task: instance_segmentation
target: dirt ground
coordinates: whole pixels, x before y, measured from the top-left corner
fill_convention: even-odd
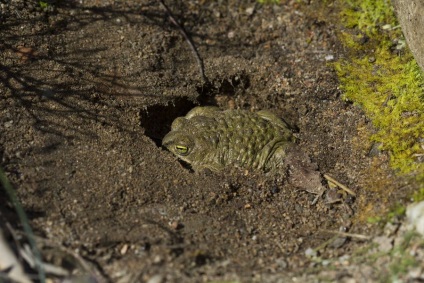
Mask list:
[[[328,259],[350,254],[363,243],[355,238],[333,237],[337,231],[369,235],[375,233],[376,227],[359,220],[364,208],[383,213],[394,200],[402,202],[404,191],[396,194],[390,189],[383,200],[368,189],[369,179],[379,179],[392,187],[405,187],[404,181],[394,178],[388,167],[388,154],[378,151],[368,140],[367,132],[372,132],[372,126],[359,107],[342,99],[331,63],[344,54],[335,34],[340,27],[334,21],[337,10],[332,4],[325,6],[319,1],[284,1],[279,5],[261,5],[255,1],[167,1],[170,10],[192,38],[204,62],[206,79],[202,80],[198,64],[187,42],[158,1],[99,1],[95,0],[59,1],[41,9],[38,1],[0,0],[0,160],[29,216],[36,235],[44,240],[44,260],[84,272],[78,264],[64,263],[64,256],[58,253],[59,248],[74,252],[92,264],[108,282],[202,282],[238,280],[244,282],[288,282],[304,273],[313,274],[313,264],[307,252],[326,243],[320,254]],[[330,175],[356,192],[356,197],[329,190],[316,205],[311,204],[315,196],[292,187],[281,178],[254,171],[228,170],[222,173],[194,173],[161,146],[161,139],[169,131],[172,120],[186,113],[196,105],[216,105],[222,108],[270,109],[293,125],[299,144],[319,166],[320,172]],[[19,227],[9,201],[1,191],[2,221]],[[329,203],[335,194],[341,201]]]

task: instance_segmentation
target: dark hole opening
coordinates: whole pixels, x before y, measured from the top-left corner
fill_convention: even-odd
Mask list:
[[[178,98],[173,101],[165,105],[153,105],[146,108],[140,111],[140,126],[145,129],[145,134],[155,142],[157,146],[161,146],[162,140],[165,135],[170,131],[171,125],[174,119],[178,117],[183,116],[191,109],[197,105],[197,103],[186,98]]]

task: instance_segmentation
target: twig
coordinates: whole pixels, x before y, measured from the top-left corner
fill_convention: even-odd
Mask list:
[[[201,74],[202,80],[203,82],[207,82],[207,79],[204,72],[204,65],[202,60],[192,40],[188,35],[183,26],[179,24],[175,18],[170,10],[164,2],[163,0],[158,0],[161,5],[166,11],[168,15],[169,19],[178,29],[182,35],[183,35],[191,49],[195,57]]]
[[[339,237],[341,236],[343,237],[347,237],[356,238],[362,240],[369,240],[372,238],[364,235],[348,233],[344,232],[337,231],[325,230],[321,229],[320,232],[335,234],[336,235],[332,237],[328,240],[321,244],[317,247],[312,250],[317,251],[318,251],[327,247],[328,245]]]
[[[25,274],[24,269],[9,246],[4,236],[1,227],[0,230],[0,270],[10,269],[7,273],[8,277],[14,281],[18,282],[27,283],[32,282],[29,277]],[[0,277],[0,281],[2,281],[1,279]]]
[[[53,241],[52,240],[39,237],[36,236],[36,240],[40,243],[47,246],[57,249],[66,254],[69,255],[75,259],[80,268],[82,268],[89,276],[95,280],[94,282],[103,283],[108,282],[108,281],[101,273],[97,268],[88,262],[82,257],[77,253],[71,249]]]
[[[319,230],[322,232],[324,232],[334,234],[345,237],[356,238],[362,240],[369,240],[372,238],[370,237],[365,235],[359,234],[348,233],[339,231],[323,230]]]
[[[356,193],[354,192],[346,186],[342,184],[336,180],[332,177],[326,174],[324,174],[324,178],[329,181],[333,183],[345,191],[349,194],[353,196],[356,196]]]
[[[16,194],[9,181],[1,168],[0,171],[0,181],[15,209],[21,223],[33,252],[39,280],[43,283],[46,282],[45,272],[43,266],[42,262],[41,255],[37,247],[34,239],[34,235],[30,226],[29,221],[16,195]]]
[[[61,276],[65,277],[70,275],[70,273],[65,269],[64,268],[47,263],[43,262],[42,264],[44,269],[47,274],[51,274],[57,276]],[[33,268],[35,264],[34,256],[29,246],[25,244],[19,251],[21,255],[29,265]]]

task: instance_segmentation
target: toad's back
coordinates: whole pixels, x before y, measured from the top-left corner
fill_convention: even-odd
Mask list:
[[[203,167],[218,170],[230,165],[246,168],[256,168],[269,170],[276,166],[284,154],[285,146],[291,143],[292,135],[286,124],[273,114],[266,111],[260,111],[255,113],[243,110],[231,110],[221,111],[217,108],[207,107],[196,107],[184,117],[177,118],[173,123],[171,132],[164,139],[163,144],[182,159],[192,164],[194,168]],[[185,144],[190,143],[190,147],[186,145],[179,145],[187,147],[187,151],[182,154],[178,150],[178,143]]]

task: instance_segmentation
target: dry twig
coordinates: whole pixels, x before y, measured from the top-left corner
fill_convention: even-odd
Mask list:
[[[76,252],[71,249],[64,246],[60,243],[56,243],[52,240],[39,237],[36,236],[36,241],[41,245],[48,246],[52,248],[56,249],[72,257],[76,262],[79,266],[86,274],[81,277],[84,278],[90,278],[93,280],[89,282],[105,283],[107,280],[97,268],[88,262]],[[48,265],[47,268],[54,274],[60,275],[57,273],[64,271],[64,269],[52,266],[53,265]]]
[[[7,272],[7,276],[14,281],[24,283],[28,283],[32,282],[25,272],[23,267],[12,250],[9,246],[4,236],[1,227],[0,230],[0,270],[10,270]],[[1,282],[1,277],[0,280]]]
[[[330,182],[334,183],[336,185],[345,191],[349,194],[353,196],[356,196],[356,193],[354,192],[346,186],[342,184],[336,180],[332,177],[327,174],[324,174],[324,178]]]
[[[19,201],[16,194],[5,173],[0,168],[0,183],[3,187],[8,195],[9,199],[13,205],[21,223],[24,231],[26,235],[28,241],[32,249],[33,255],[34,253],[35,265],[37,272],[38,278],[41,283],[45,282],[45,272],[43,267],[42,260],[40,252],[37,247],[34,238],[34,234],[31,227],[30,227],[28,218]]]
[[[207,82],[207,79],[205,75],[204,69],[204,65],[202,60],[192,40],[188,35],[183,26],[179,24],[177,20],[175,18],[170,10],[164,2],[163,0],[158,0],[161,5],[166,11],[168,15],[169,20],[175,25],[186,40],[192,51],[195,57],[200,70],[201,76],[203,82]]]
[[[323,230],[319,230],[322,232],[334,234],[339,236],[346,237],[354,238],[362,240],[370,240],[372,237],[360,234],[356,234],[344,232],[339,231]]]

